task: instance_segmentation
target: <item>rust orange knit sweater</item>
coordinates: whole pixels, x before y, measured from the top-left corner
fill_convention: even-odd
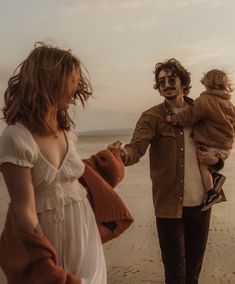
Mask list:
[[[94,155],[89,159],[83,161],[86,165],[84,174],[79,181],[87,188],[89,201],[93,209],[100,234],[103,243],[108,241],[118,236],[130,226],[133,221],[132,217],[122,200],[113,188],[124,178],[124,166],[120,156],[120,151],[116,150],[103,150]]]

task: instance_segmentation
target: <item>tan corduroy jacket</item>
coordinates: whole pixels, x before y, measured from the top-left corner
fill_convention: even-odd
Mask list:
[[[193,126],[192,133],[193,139],[197,142],[208,146],[222,149],[227,150],[231,149],[234,141],[235,131],[235,109],[234,105],[230,102],[230,95],[223,92],[214,90],[215,91],[205,91],[194,101],[193,105],[188,107],[181,112],[172,116],[172,122],[174,125],[187,126]]]
[[[181,218],[182,214],[184,189],[184,157],[185,153],[184,144],[184,132],[183,127],[173,126],[166,121],[166,115],[174,113],[172,109],[168,108],[165,102],[164,102],[149,109],[143,113],[138,121],[130,144],[125,145],[127,153],[124,163],[127,165],[131,165],[139,161],[139,160],[145,153],[150,144],[149,156],[150,158],[150,174],[152,182],[153,204],[154,202],[155,212],[156,216],[162,218]],[[187,103],[192,105],[193,100],[185,96]],[[223,161],[221,159],[217,166],[219,170],[223,165]]]

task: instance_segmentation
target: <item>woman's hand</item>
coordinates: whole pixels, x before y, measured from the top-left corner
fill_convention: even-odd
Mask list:
[[[126,156],[127,152],[126,149],[121,147],[122,143],[122,142],[118,140],[113,143],[108,145],[107,148],[107,149],[113,151],[111,150],[116,149],[120,150],[120,155],[123,162],[125,161]]]
[[[117,149],[121,150],[121,148],[122,142],[118,140],[113,143],[108,145],[107,148],[107,149],[112,150],[113,149]]]

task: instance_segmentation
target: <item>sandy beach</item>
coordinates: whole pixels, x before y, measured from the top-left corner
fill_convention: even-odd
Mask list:
[[[164,275],[157,235],[156,236],[155,219],[153,211],[150,177],[149,179],[148,154],[137,164],[126,168],[126,176],[116,189],[122,197],[133,216],[135,220],[134,224],[123,234],[119,237],[104,245],[106,259],[108,271],[108,284],[151,284],[164,283]],[[210,284],[235,283],[235,186],[235,179],[234,175],[235,165],[235,155],[233,152],[223,171],[227,178],[224,187],[227,199],[227,201],[216,205],[213,208],[209,238],[204,263],[199,282],[201,284]],[[117,138],[115,137],[82,137],[80,140],[79,150],[82,158],[86,158],[104,147]],[[8,196],[1,175],[0,177],[0,231],[3,227],[7,208]],[[6,280],[0,270],[0,284],[6,284]],[[124,143],[128,141],[130,137],[122,137]]]

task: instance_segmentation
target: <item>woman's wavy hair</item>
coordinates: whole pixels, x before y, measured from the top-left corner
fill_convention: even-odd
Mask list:
[[[216,90],[223,91],[229,93],[233,92],[232,83],[228,75],[225,71],[217,69],[213,69],[204,74],[203,78],[200,81],[207,89],[212,90]]]
[[[183,88],[184,94],[184,95],[188,95],[190,91],[191,85],[190,87],[191,79],[191,74],[181,65],[179,61],[173,58],[169,59],[168,59],[163,62],[157,63],[155,66],[155,70],[152,72],[154,72],[155,80],[154,89],[158,89],[159,91],[159,78],[158,78],[160,71],[164,70],[167,71],[172,71],[172,75],[173,74],[180,78],[181,83]]]
[[[32,132],[36,132],[45,135],[55,134],[56,130],[50,118],[50,113],[52,109],[57,109],[57,106],[68,103],[68,99],[70,88],[71,73],[76,67],[80,72],[80,80],[71,103],[75,104],[76,99],[79,98],[83,106],[85,102],[92,94],[92,87],[89,80],[83,72],[81,63],[78,58],[71,54],[70,50],[63,50],[49,45],[43,42],[35,43],[34,48],[27,58],[17,67],[12,77],[9,79],[7,88],[4,95],[5,103],[3,110],[3,117],[8,125],[16,122],[20,122],[30,129]],[[57,110],[57,121],[60,128],[68,131],[74,124],[67,111],[67,108],[62,108]],[[89,73],[85,70],[87,74]]]

